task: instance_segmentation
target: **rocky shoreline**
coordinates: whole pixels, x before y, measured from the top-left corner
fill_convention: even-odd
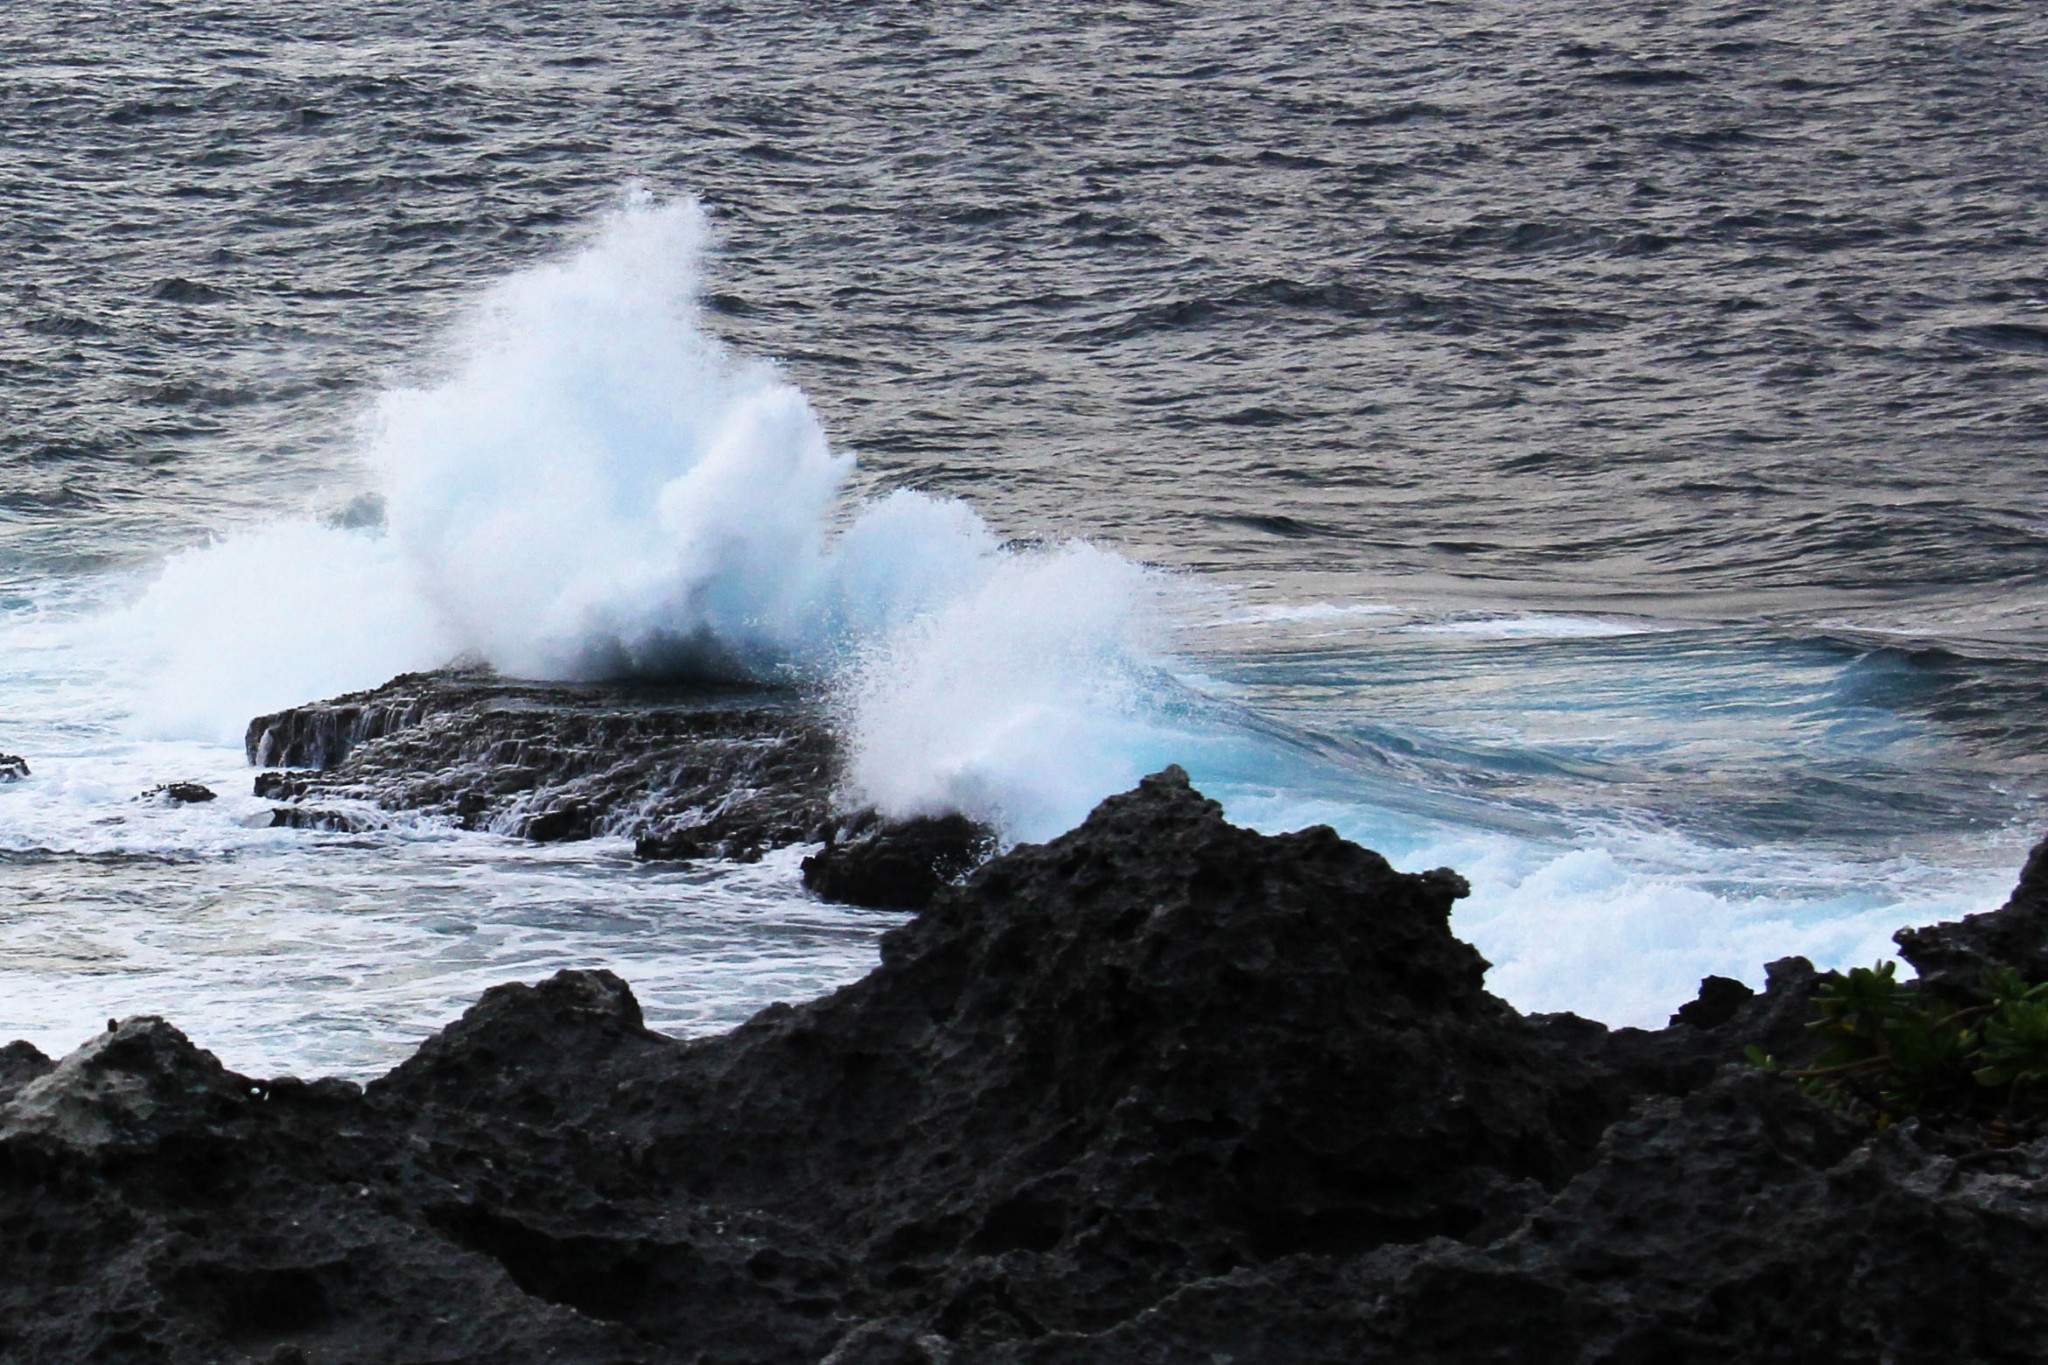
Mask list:
[[[1484,961],[1448,931],[1455,873],[1404,874],[1325,829],[1269,837],[1237,828],[1172,769],[1105,803],[1075,832],[989,861],[883,940],[881,963],[866,979],[814,1002],[773,1006],[728,1035],[683,1042],[647,1031],[626,982],[600,971],[499,988],[372,1084],[237,1077],[160,1019],[127,1019],[56,1064],[18,1042],[0,1055],[0,1360],[131,1362],[937,1362],[2026,1361],[2048,1358],[2048,1136],[1906,1120],[1879,1131],[1741,1060],[1745,1046],[1808,1057],[1815,972],[1800,959],[1774,964],[1764,994],[1713,981],[1667,1030],[1615,1030],[1567,1015],[1524,1017],[1483,990]],[[1998,914],[1901,938],[1928,966],[2043,948],[2048,854],[2038,850],[2012,903]]]

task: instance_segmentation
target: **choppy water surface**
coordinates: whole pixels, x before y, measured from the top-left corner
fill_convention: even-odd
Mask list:
[[[1277,827],[1325,818],[1412,866],[1455,862],[1479,889],[1458,915],[1517,1004],[1655,1020],[1706,970],[1748,976],[1782,952],[1868,959],[1899,924],[1996,902],[2041,811],[2048,521],[2040,511],[2048,337],[2040,135],[2048,20],[2023,4],[1131,6],[21,5],[0,18],[0,749],[28,754],[36,780],[0,794],[0,1030],[63,1047],[107,1012],[160,1008],[251,1067],[375,1068],[489,982],[576,962],[615,965],[670,1027],[709,1027],[863,970],[878,923],[812,906],[774,873],[633,870],[610,849],[529,852],[422,831],[368,844],[242,829],[252,800],[169,814],[129,799],[171,776],[243,782],[218,717],[365,682],[379,645],[492,647],[473,602],[538,576],[420,527],[483,506],[526,515],[533,469],[660,488],[676,427],[589,420],[614,395],[681,393],[719,413],[781,390],[683,372],[698,335],[777,361],[853,469],[820,527],[795,507],[787,535],[826,547],[835,622],[876,601],[942,625],[859,653],[871,789],[1001,796],[1023,835],[1147,764],[1179,757],[1242,818]],[[508,285],[592,242],[633,182],[656,204],[698,195],[716,231],[685,333],[641,312],[609,329],[505,301]],[[535,410],[548,438],[483,482],[476,462],[364,427],[411,385],[442,430],[489,426],[479,394],[557,388],[577,401]],[[832,548],[892,488],[963,497],[987,525],[893,540],[991,567],[969,592],[931,568]],[[500,385],[465,313],[487,296],[532,334],[540,385]],[[1181,575],[1160,588],[1032,552],[1074,536]],[[828,674],[846,638],[801,623],[768,645]],[[832,473],[767,440],[738,482],[774,493],[787,471]],[[932,723],[941,677],[1011,677]],[[654,588],[633,608],[619,573],[606,609],[638,630],[672,607]],[[764,619],[762,574],[729,564],[735,621]],[[168,555],[216,535],[219,548],[142,597]],[[1064,603],[1119,603],[1076,644]],[[1135,680],[1108,700],[1075,677]],[[407,479],[449,472],[438,503]],[[740,521],[778,524],[764,497]]]

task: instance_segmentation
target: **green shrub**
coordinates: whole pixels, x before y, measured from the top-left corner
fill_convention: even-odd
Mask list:
[[[1871,1117],[1881,1128],[1904,1117],[1977,1117],[2000,1124],[2048,1112],[2048,983],[2028,983],[2012,971],[1990,972],[1970,999],[1954,999],[1896,978],[1896,963],[1883,961],[1870,968],[1855,968],[1824,983],[1815,994],[1816,1016],[1809,1024],[1827,1043],[1810,1067],[1787,1071],[1755,1048],[1748,1049],[1751,1062],[1789,1076],[1821,1102]]]

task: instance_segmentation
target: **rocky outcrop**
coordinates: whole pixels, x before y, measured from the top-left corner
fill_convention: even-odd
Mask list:
[[[0,1062],[0,1359],[146,1361],[963,1362],[2020,1361],[2048,1356],[2048,1140],[2006,1145],[1909,1121],[1878,1134],[1735,1059],[1749,1042],[1795,1057],[1817,976],[1791,958],[1753,995],[1710,980],[1670,1029],[1613,1031],[1568,1015],[1525,1018],[1483,990],[1484,963],[1446,924],[1464,883],[1450,872],[1407,875],[1324,829],[1270,838],[1236,828],[1172,770],[1103,805],[1074,833],[988,862],[885,938],[875,972],[822,1000],[772,1007],[726,1036],[682,1043],[647,1030],[627,984],[601,971],[499,988],[371,1086],[234,1077],[161,1020],[129,1020],[56,1065],[18,1045]]]
[[[549,842],[608,835],[636,837],[644,856],[757,857],[767,849],[813,838],[826,823],[834,751],[813,706],[790,693],[759,687],[529,683],[502,679],[482,668],[404,675],[376,689],[256,718],[249,726],[244,743],[250,763],[273,769],[256,775],[255,795],[280,802],[275,825],[361,830],[374,822],[369,812],[419,812],[477,829]]]
[[[1901,930],[1895,937],[1902,957],[1913,965],[1922,980],[1946,990],[1966,993],[1978,986],[1987,970],[2008,966],[2030,980],[2048,979],[2048,840],[2031,851],[2018,884],[2007,903],[1998,910],[1931,927]]]
[[[995,831],[958,813],[890,821],[870,809],[827,827],[824,848],[802,860],[801,873],[805,887],[827,899],[870,908],[922,909],[941,887],[956,880],[991,856],[998,845]]]
[[[13,1090],[0,1112],[0,1145],[16,1150],[40,1148],[95,1153],[108,1150],[149,1151],[179,1134],[203,1127],[245,1105],[262,1087],[227,1072],[211,1054],[196,1049],[177,1030],[159,1018],[143,1017],[116,1025]]]
[[[0,754],[0,784],[20,781],[30,776],[29,766],[23,757],[7,754]]]

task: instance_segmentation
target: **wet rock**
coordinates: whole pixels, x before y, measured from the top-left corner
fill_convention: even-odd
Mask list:
[[[0,784],[19,781],[31,776],[29,766],[23,758],[8,754],[0,754]]]
[[[526,838],[539,842],[566,842],[588,839],[593,835],[598,817],[597,810],[587,801],[567,799],[530,817],[521,832]]]
[[[925,907],[939,888],[959,878],[993,854],[997,842],[994,830],[958,814],[914,817],[903,821],[887,821],[869,810],[830,828],[825,848],[803,860],[801,870],[804,886],[825,899],[869,908],[918,909]]]
[[[2048,1138],[1998,1145],[1912,1120],[1878,1133],[1735,1058],[1750,1042],[1787,1057],[1806,1047],[1816,972],[1800,958],[1771,964],[1762,993],[1710,982],[1670,1029],[1617,1031],[1567,1014],[1525,1018],[1484,990],[1485,963],[1447,928],[1461,878],[1404,874],[1324,828],[1271,837],[1237,829],[1173,769],[1104,804],[1076,832],[987,861],[885,937],[877,970],[822,1000],[771,1007],[729,1035],[682,1042],[648,1030],[627,983],[599,970],[497,988],[371,1086],[236,1077],[160,1020],[129,1020],[54,1065],[24,1044],[0,1052],[0,1356],[25,1360],[285,1360],[922,1365],[998,1362],[1884,1361],[1905,1364],[2048,1359]]]
[[[172,782],[154,787],[143,793],[140,799],[160,802],[164,804],[193,804],[210,802],[216,799],[216,793],[201,784],[189,782]]]
[[[291,828],[343,833],[360,833],[383,827],[389,822],[375,811],[299,804],[271,808],[267,825],[272,828]]]
[[[634,855],[637,859],[648,861],[691,861],[704,858],[727,856],[727,847],[716,840],[689,829],[682,829],[659,835],[642,835],[635,838]]]
[[[813,708],[788,691],[725,685],[658,686],[546,684],[506,680],[479,668],[400,676],[379,688],[260,717],[249,725],[244,744],[251,763],[280,770],[256,774],[254,792],[267,800],[334,808],[352,803],[443,818],[466,827],[547,842],[618,834],[638,839],[646,857],[686,846],[696,856],[758,856],[761,850],[801,841],[827,817],[833,747]]]

